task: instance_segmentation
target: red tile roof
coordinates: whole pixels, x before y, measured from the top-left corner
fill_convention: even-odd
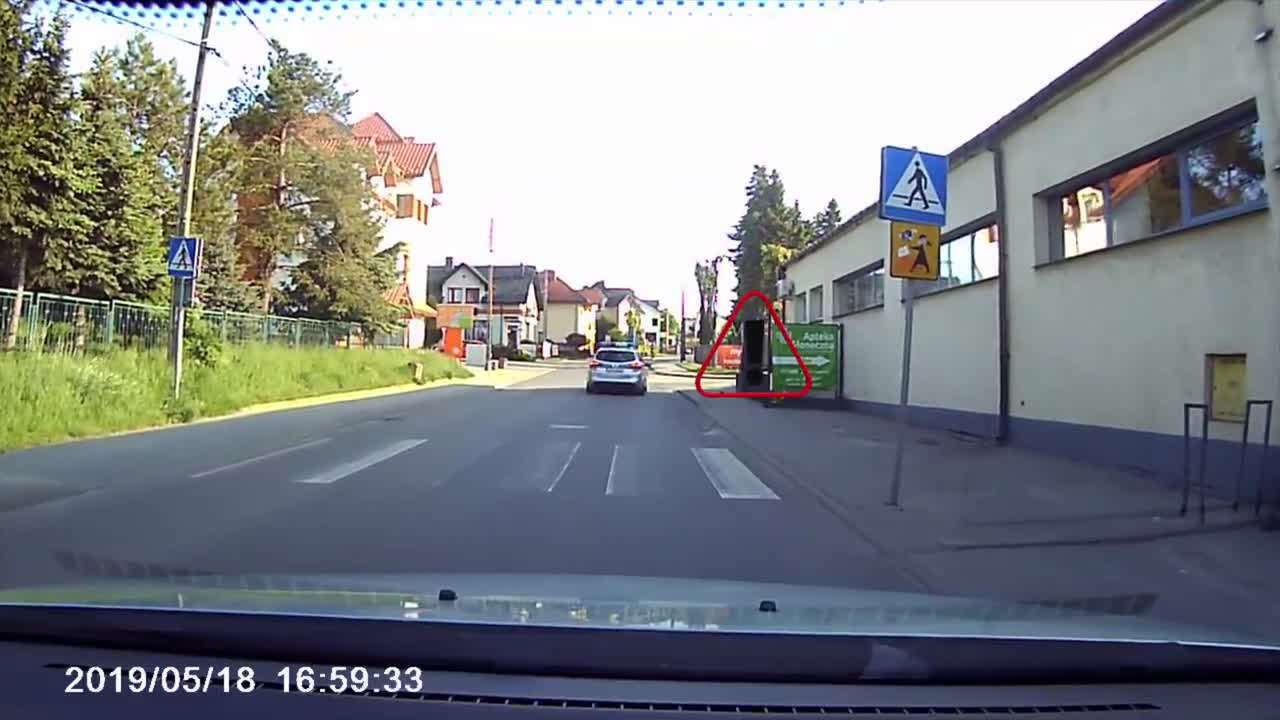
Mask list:
[[[426,175],[434,149],[434,143],[402,143],[378,142],[379,149],[389,152],[396,165],[409,177],[418,177]]]
[[[589,286],[583,288],[578,291],[579,294],[591,303],[601,306],[605,305],[606,297],[603,291],[597,287]]]
[[[547,290],[547,297],[549,302],[558,303],[589,304],[589,300],[558,277],[552,277]]]
[[[392,159],[399,170],[405,177],[420,177],[429,173],[434,156],[434,143],[415,143],[413,137],[401,137],[379,113],[375,113],[356,122],[352,127],[352,134],[359,141],[373,144],[376,148],[381,161],[384,152]]]
[[[404,140],[379,113],[375,112],[371,115],[356,122],[352,128],[353,134],[359,137],[370,137],[379,142],[391,142],[398,143]]]

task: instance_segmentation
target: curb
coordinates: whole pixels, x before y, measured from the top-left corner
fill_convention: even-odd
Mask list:
[[[1251,519],[1234,521],[1210,526],[1185,528],[1148,532],[1114,534],[1089,538],[1076,538],[1057,540],[1037,540],[998,542],[968,542],[961,540],[942,539],[937,544],[945,551],[956,551],[998,549],[1021,549],[1041,547],[1060,547],[1134,544],[1172,538],[1235,531],[1255,526],[1256,522]]]
[[[529,376],[504,384],[501,379],[473,373],[469,378],[448,378],[430,381],[421,385],[412,383],[325,394],[289,400],[275,401],[248,406],[222,415],[198,418],[185,422],[175,422],[62,439],[57,441],[4,450],[0,450],[0,456],[24,451],[55,447],[72,443],[121,437],[239,419],[276,412],[392,396],[456,386],[488,387],[497,390],[552,371],[546,370],[538,374],[520,373]]]

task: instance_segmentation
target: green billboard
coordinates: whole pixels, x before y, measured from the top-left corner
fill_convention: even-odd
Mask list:
[[[837,392],[840,367],[840,336],[841,328],[838,324],[788,324],[787,332],[812,376],[812,392]],[[777,327],[772,331],[772,390],[783,392],[801,390],[805,385],[804,375],[791,350]]]

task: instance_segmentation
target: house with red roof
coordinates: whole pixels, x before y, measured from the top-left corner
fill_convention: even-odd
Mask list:
[[[380,113],[376,112],[352,124],[351,133],[354,141],[367,147],[374,152],[375,166],[367,171],[368,182],[387,216],[378,248],[380,253],[400,243],[401,250],[396,260],[400,282],[387,299],[406,308],[405,346],[422,347],[426,344],[429,319],[436,315],[428,302],[427,272],[430,241],[428,230],[432,210],[441,205],[439,197],[443,191],[436,144],[398,133]]]
[[[543,333],[545,338],[556,343],[564,343],[569,335],[580,334],[586,337],[589,343],[594,343],[596,332],[596,315],[604,300],[594,300],[585,296],[583,292],[576,290],[551,270],[545,270],[540,278],[544,286],[544,295],[546,299],[546,308],[543,319],[544,324]]]
[[[399,244],[400,249],[394,262],[400,281],[385,294],[387,301],[404,309],[405,330],[399,342],[407,347],[424,347],[427,340],[429,320],[437,314],[428,302],[427,273],[429,243],[428,228],[433,209],[441,205],[439,198],[443,191],[435,143],[418,142],[415,137],[400,135],[381,114],[376,112],[347,127],[327,118],[318,118],[298,129],[297,138],[313,147],[334,148],[350,143],[368,149],[373,159],[364,171],[370,194],[369,208],[385,222],[376,252],[382,253]],[[271,283],[280,288],[288,282],[290,270],[304,260],[302,253],[295,252],[269,262],[262,258],[246,257],[246,280],[257,281],[272,267]],[[264,198],[246,194],[237,199],[243,217],[252,223],[252,211],[264,203]]]

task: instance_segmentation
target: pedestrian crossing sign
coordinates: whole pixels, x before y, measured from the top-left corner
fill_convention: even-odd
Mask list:
[[[882,219],[939,226],[946,225],[947,181],[948,160],[946,156],[921,152],[916,149],[887,146],[882,149],[879,215]]]
[[[939,276],[940,244],[940,228],[936,226],[901,222],[890,222],[889,266],[890,276],[895,278],[925,280],[937,280]]]
[[[192,279],[198,276],[202,245],[196,237],[178,237],[170,239],[168,254],[167,270],[170,276],[179,279]]]

